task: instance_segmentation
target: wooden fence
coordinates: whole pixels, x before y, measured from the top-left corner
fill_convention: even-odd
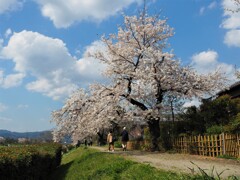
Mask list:
[[[199,155],[215,157],[223,155],[226,155],[234,157],[240,158],[240,134],[225,134],[223,133],[218,135],[196,136],[191,136],[187,137],[187,136],[175,138],[173,146],[179,153],[184,153],[195,154]]]

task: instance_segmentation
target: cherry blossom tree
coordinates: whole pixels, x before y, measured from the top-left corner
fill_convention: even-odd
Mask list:
[[[240,78],[240,71],[238,70],[236,70],[235,75],[239,80]]]
[[[127,106],[134,106],[138,117],[139,117],[148,124],[152,138],[152,150],[158,150],[158,140],[160,133],[159,122],[161,118],[161,111],[163,108],[163,101],[165,96],[171,94],[179,98],[188,98],[205,96],[207,94],[214,94],[216,90],[225,87],[225,79],[221,73],[217,71],[207,75],[198,75],[190,66],[183,67],[178,60],[177,60],[172,52],[167,52],[168,48],[167,39],[173,36],[173,30],[167,25],[167,21],[161,19],[157,16],[149,16],[145,10],[138,16],[124,16],[124,26],[118,28],[118,34],[111,34],[108,38],[104,37],[101,39],[107,48],[107,56],[101,52],[96,52],[93,56],[98,59],[107,64],[107,68],[105,74],[112,79],[113,84],[108,89],[108,95],[113,97],[117,101],[121,100],[129,105]]]
[[[232,0],[236,6],[236,9],[231,9],[232,12],[240,12],[240,0]]]
[[[229,7],[225,8],[225,10],[230,12],[233,13],[239,13],[240,11],[240,0],[226,0],[228,1],[225,0],[225,3],[227,3]]]
[[[53,132],[53,137],[54,141],[59,142],[62,138],[66,136],[70,136],[73,137],[80,123],[84,122],[84,117],[83,114],[88,107],[88,96],[84,91],[83,89],[80,89],[74,93],[66,100],[65,104],[61,109],[57,110],[52,113],[52,121],[56,123],[56,127],[54,131]],[[82,125],[84,126],[86,124],[85,123]],[[81,118],[78,117],[82,116],[81,117]]]
[[[52,121],[56,123],[56,127],[53,133],[54,141],[58,142],[62,140],[65,136],[70,136],[75,144],[78,140],[82,140],[90,136],[94,136],[104,129],[109,129],[113,123],[117,123],[121,124],[122,120],[124,114],[122,109],[118,105],[111,96],[106,96],[107,90],[105,89],[106,87],[96,84],[91,86],[91,90],[87,93],[82,89],[80,89],[74,93],[66,100],[65,105],[61,109],[57,110],[52,113]]]
[[[61,134],[71,133],[72,137],[80,138],[95,132],[100,128],[109,127],[112,121],[123,124],[130,123],[145,123],[149,127],[151,138],[152,150],[159,150],[158,143],[158,139],[160,135],[160,129],[159,125],[164,109],[164,99],[170,95],[180,99],[190,99],[194,97],[200,97],[213,94],[218,90],[225,87],[225,79],[219,70],[206,75],[201,75],[188,66],[182,66],[180,62],[169,48],[168,39],[173,36],[173,29],[168,26],[166,19],[160,19],[158,15],[154,16],[148,15],[145,9],[137,16],[124,16],[124,25],[118,28],[118,34],[109,34],[109,37],[103,37],[102,40],[106,47],[106,52],[98,51],[90,55],[99,60],[107,65],[104,73],[112,82],[108,85],[98,84],[92,85],[91,90],[87,95],[81,90],[75,94],[68,100],[63,108],[53,113],[53,119],[56,123],[58,128],[55,132],[57,137]],[[123,113],[118,113],[119,106],[124,109]]]

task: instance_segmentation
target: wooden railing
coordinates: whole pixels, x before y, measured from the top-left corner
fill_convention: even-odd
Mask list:
[[[190,136],[186,136],[175,138],[173,146],[176,151],[180,153],[184,153],[195,154],[199,155],[215,157],[217,156],[226,155],[239,158],[240,156],[240,135],[238,134],[225,134],[223,133],[218,135]]]

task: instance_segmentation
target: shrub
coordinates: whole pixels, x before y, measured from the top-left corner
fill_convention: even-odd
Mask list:
[[[145,127],[144,130],[144,139],[146,140],[150,140],[151,138],[150,131],[148,127]]]
[[[7,180],[16,179],[20,180],[23,179],[45,179],[50,172],[58,166],[60,165],[61,161],[61,145],[57,144],[39,144],[37,145],[15,146],[9,147],[5,147],[1,148],[0,157],[0,179],[9,179]]]
[[[122,144],[121,141],[117,141],[115,142],[114,143],[114,147],[118,148],[122,148]]]
[[[145,144],[141,145],[141,150],[146,151],[150,151],[151,149],[151,144],[149,143],[143,143]]]
[[[213,134],[221,134],[223,130],[222,126],[220,125],[214,125],[210,127],[206,130],[208,132],[206,133],[210,135]]]

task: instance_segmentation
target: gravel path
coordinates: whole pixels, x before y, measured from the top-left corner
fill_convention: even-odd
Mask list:
[[[159,169],[174,171],[176,172],[193,173],[199,172],[198,167],[205,170],[210,175],[213,169],[214,174],[223,172],[220,177],[223,178],[227,178],[227,177],[232,175],[236,176],[240,179],[240,161],[228,159],[217,158],[202,156],[183,154],[178,154],[160,153],[156,152],[152,153],[151,152],[131,151],[124,151],[124,152],[119,149],[115,148],[115,152],[110,152],[115,154],[119,154],[127,158],[141,163],[148,164],[155,167]],[[94,147],[94,148],[107,152],[106,147]]]

